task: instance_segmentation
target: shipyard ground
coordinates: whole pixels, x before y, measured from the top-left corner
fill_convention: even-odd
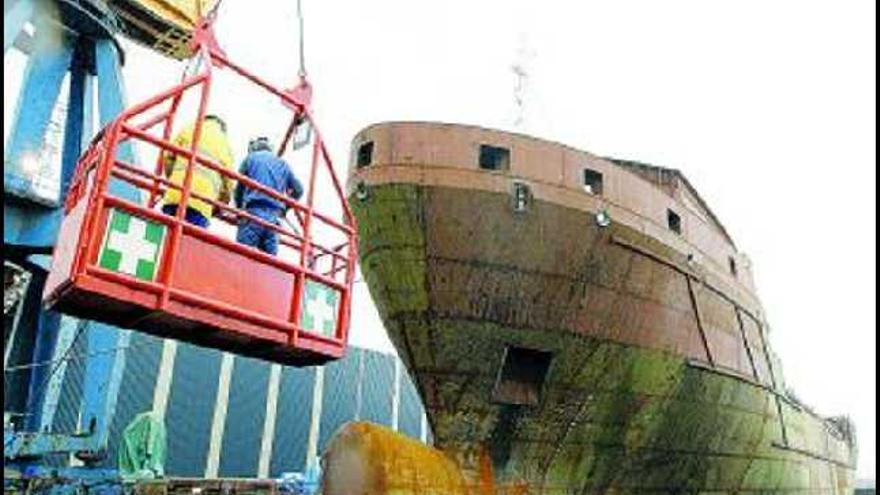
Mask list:
[[[219,479],[187,478],[169,478],[131,482],[124,482],[118,479],[96,481],[90,482],[83,479],[77,479],[54,477],[34,477],[30,478],[10,477],[4,474],[4,494],[9,495],[50,493],[55,494],[84,494],[89,493],[106,495],[117,494],[148,495],[191,495],[195,494],[208,495],[220,494],[227,495],[272,495],[282,492],[276,480],[242,479],[229,478]]]

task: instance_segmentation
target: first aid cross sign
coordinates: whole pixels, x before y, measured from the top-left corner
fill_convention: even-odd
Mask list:
[[[116,272],[128,274],[145,281],[153,281],[155,277],[162,251],[162,247],[167,229],[165,225],[140,218],[118,209],[110,209],[108,216],[108,222],[104,240],[98,260],[98,266]]]
[[[303,310],[302,325],[305,330],[320,334],[326,337],[334,337],[336,328],[339,297],[336,290],[314,280],[307,280],[304,285]]]

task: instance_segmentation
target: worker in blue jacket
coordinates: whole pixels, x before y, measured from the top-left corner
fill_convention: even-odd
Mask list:
[[[248,154],[240,166],[239,173],[265,186],[298,200],[303,195],[303,186],[290,169],[289,165],[282,159],[274,154],[267,138],[261,137],[250,141],[248,148]],[[234,190],[234,199],[236,207],[272,224],[278,225],[280,216],[284,215],[287,208],[282,202],[262,192],[246,186],[239,182]],[[236,238],[237,242],[253,247],[270,254],[277,254],[278,245],[277,232],[245,218],[240,221]]]

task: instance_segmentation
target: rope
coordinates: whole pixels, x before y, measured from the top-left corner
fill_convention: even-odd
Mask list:
[[[301,4],[301,0],[297,0],[297,15],[299,26],[299,57],[300,65],[298,74],[301,78],[305,78],[306,74],[304,48],[304,22]]]
[[[112,354],[123,350],[144,348],[149,344],[143,343],[141,344],[131,344],[111,347],[97,351],[72,354],[66,357],[50,360],[34,363],[22,364],[5,367],[4,372],[12,372],[25,371],[31,369],[47,366],[65,361],[69,364],[85,360],[91,357],[95,357],[107,354]]]

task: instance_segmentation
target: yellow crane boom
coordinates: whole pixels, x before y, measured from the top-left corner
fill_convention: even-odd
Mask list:
[[[166,56],[180,60],[192,57],[194,53],[188,45],[198,19],[216,7],[220,0],[107,0],[107,5],[115,15],[122,33],[134,41]]]

